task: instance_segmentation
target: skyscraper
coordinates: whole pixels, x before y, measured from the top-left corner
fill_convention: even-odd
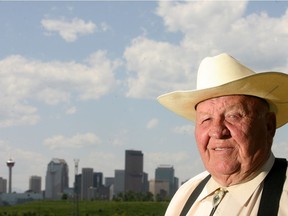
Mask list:
[[[115,170],[114,173],[115,178],[114,185],[114,195],[117,196],[120,194],[118,193],[123,193],[124,191],[124,185],[125,175],[125,171],[123,170]]]
[[[61,199],[62,196],[65,189],[69,188],[68,170],[68,166],[64,159],[53,158],[49,163],[47,167],[46,177],[45,196],[46,199]]]
[[[105,186],[107,187],[111,187],[109,186],[114,185],[115,181],[115,178],[113,177],[105,177]]]
[[[103,186],[103,173],[101,172],[94,172],[93,175],[93,187],[98,188],[102,186]]]
[[[169,186],[169,182],[165,180],[156,180],[154,179],[149,181],[149,191],[154,195],[154,199],[158,201],[166,200],[168,198]]]
[[[90,198],[89,193],[93,187],[93,168],[82,168],[82,172],[81,185],[81,199],[82,199],[86,200]]]
[[[29,180],[29,190],[36,193],[40,193],[41,191],[41,177],[39,176],[31,176]]]
[[[0,193],[7,193],[7,180],[1,177],[0,178]]]
[[[166,191],[168,196],[171,197],[172,197],[178,188],[178,180],[174,175],[174,170],[173,166],[167,165],[162,165],[158,167],[157,167],[155,171],[155,181],[158,182],[162,181],[163,183],[164,181],[168,182],[169,186],[169,191]]]
[[[140,151],[130,150],[126,150],[125,153],[125,182],[124,186],[125,192],[133,191],[134,192],[145,192],[144,190],[143,161],[143,153]]]
[[[82,178],[82,174],[78,174],[75,176],[75,179],[74,188],[75,186],[74,190],[75,190],[74,192],[76,193],[77,197],[76,196],[77,199],[80,198],[81,192]]]

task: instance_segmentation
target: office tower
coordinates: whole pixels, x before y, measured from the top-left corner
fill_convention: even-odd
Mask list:
[[[93,187],[96,188],[101,188],[99,187],[103,186],[103,173],[99,172],[94,172],[93,175]]]
[[[90,198],[89,196],[89,192],[93,187],[93,168],[82,168],[82,172],[81,185],[81,198],[82,200],[86,200]]]
[[[174,178],[174,187],[173,196],[178,189],[179,185],[179,178],[175,177]]]
[[[124,185],[125,175],[125,171],[123,170],[115,170],[114,173],[115,178],[114,181],[114,191],[113,191],[115,196],[117,196],[120,194],[118,193],[123,193],[124,191]]]
[[[11,193],[12,191],[12,169],[15,164],[15,161],[14,161],[10,158],[6,163],[8,167],[9,171],[9,186],[8,193]]]
[[[165,180],[164,181],[160,180],[150,180],[149,183],[149,190],[154,196],[155,200],[160,201],[164,200],[168,198],[169,186],[169,182]]]
[[[125,153],[125,182],[124,186],[125,192],[133,191],[134,192],[144,192],[143,172],[143,153],[140,151],[130,150],[126,150]]]
[[[109,186],[114,185],[115,179],[114,177],[105,177],[105,186],[107,187],[111,187]]]
[[[75,189],[74,187],[75,191],[74,192],[78,195],[76,196],[80,196],[78,198],[80,197],[81,193],[82,178],[82,174],[77,174],[75,177],[75,181],[74,185]]]
[[[49,163],[47,167],[46,178],[45,195],[46,199],[61,199],[62,196],[65,189],[69,188],[68,170],[68,166],[64,159],[53,158]]]
[[[155,174],[155,180],[156,182],[165,181],[169,183],[169,189],[167,192],[168,197],[172,197],[178,188],[178,180],[174,175],[174,170],[173,166],[167,165],[162,165],[157,168],[156,167]],[[158,190],[159,192],[159,189]]]
[[[108,200],[110,196],[110,189],[112,188],[104,186],[103,181],[103,173],[101,172],[94,172],[93,175],[93,186],[89,191],[90,200],[91,199],[104,200]]]
[[[7,193],[7,180],[1,177],[0,178],[0,193]]]
[[[143,176],[142,180],[143,186],[142,192],[147,193],[145,192],[149,192],[149,186],[148,173],[144,172],[143,171]]]
[[[41,193],[41,177],[39,176],[31,176],[29,180],[29,190],[32,192],[37,193]]]

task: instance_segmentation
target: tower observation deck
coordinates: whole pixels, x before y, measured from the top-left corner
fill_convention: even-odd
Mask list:
[[[10,158],[6,163],[9,169],[9,186],[8,193],[12,193],[12,188],[11,190],[12,186],[12,168],[15,164],[15,161]]]

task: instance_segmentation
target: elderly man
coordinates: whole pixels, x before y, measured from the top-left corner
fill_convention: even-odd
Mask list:
[[[162,95],[158,99],[161,104],[177,114],[195,122],[195,135],[198,149],[205,167],[206,171],[191,179],[181,186],[172,199],[166,211],[166,216],[190,215],[203,216],[215,215],[228,216],[241,215],[246,216],[263,215],[267,216],[288,215],[288,198],[287,163],[286,159],[275,158],[271,150],[275,130],[288,122],[288,75],[283,73],[275,72],[256,73],[243,65],[232,57],[224,53],[214,57],[206,57],[199,66],[197,81],[197,89],[188,91],[177,91]]]

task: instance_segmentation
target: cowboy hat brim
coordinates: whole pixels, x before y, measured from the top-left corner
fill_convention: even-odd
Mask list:
[[[278,72],[265,72],[263,73],[257,73],[217,86],[199,90],[177,91],[172,92],[162,95],[157,98],[160,104],[179,115],[189,120],[195,121],[196,115],[196,105],[202,101],[217,97],[231,95],[250,95],[265,99],[269,103],[271,111],[275,112],[276,116],[276,127],[279,128],[288,122],[288,78],[287,74]]]

